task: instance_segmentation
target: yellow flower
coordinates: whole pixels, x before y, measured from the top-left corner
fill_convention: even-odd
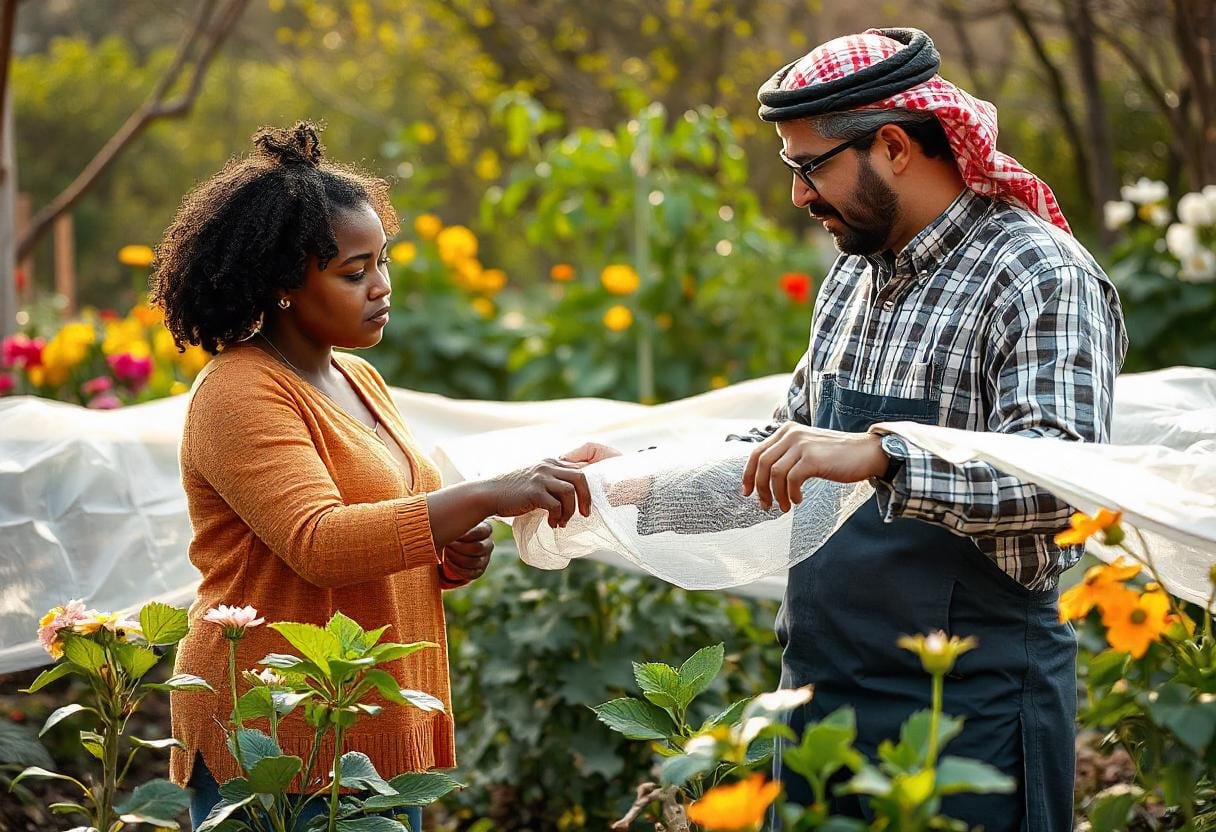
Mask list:
[[[614,305],[605,312],[602,321],[605,327],[610,330],[616,332],[622,331],[629,328],[633,322],[633,315],[630,309],[622,305]]]
[[[493,149],[486,148],[478,157],[474,165],[474,171],[477,176],[484,180],[493,180],[498,178],[501,173],[501,166],[497,155]]]
[[[571,280],[575,277],[575,271],[572,265],[567,263],[561,263],[553,266],[550,271],[550,276],[554,281],[563,282],[567,282]]]
[[[122,247],[118,253],[118,260],[121,264],[137,268],[147,268],[152,264],[155,258],[155,254],[152,248],[146,245],[128,245]]]
[[[1059,600],[1059,613],[1061,622],[1084,618],[1094,606],[1102,606],[1106,597],[1113,591],[1122,590],[1122,582],[1136,576],[1141,568],[1139,564],[1126,562],[1121,558],[1112,564],[1103,564],[1089,568],[1080,582],[1063,593]]]
[[[962,638],[955,636],[947,637],[944,631],[939,630],[926,635],[902,636],[897,641],[897,645],[918,655],[926,672],[933,675],[944,675],[952,670],[959,656],[975,648],[978,644],[977,640],[970,636]]]
[[[746,779],[733,784],[719,786],[712,789],[688,808],[688,819],[706,829],[722,832],[741,832],[754,829],[762,822],[769,806],[781,791],[779,782],[765,782],[764,774],[756,773]]]
[[[471,302],[472,307],[482,318],[489,319],[494,316],[495,310],[493,302],[487,298],[483,297],[476,297]]]
[[[138,358],[148,357],[152,352],[144,336],[144,328],[138,319],[133,317],[107,323],[105,327],[105,337],[102,344],[102,351],[107,356],[118,355],[126,353]]]
[[[728,386],[729,382],[728,378],[723,375],[715,375],[710,380],[710,385],[711,389],[720,389]]]
[[[30,372],[31,380],[40,385],[43,380],[54,386],[58,386],[66,380],[70,370],[82,362],[88,354],[88,349],[96,340],[96,332],[92,325],[80,322],[74,322],[66,325],[48,341],[42,355],[44,375],[37,381]]]
[[[74,624],[73,628],[74,632],[86,635],[94,633],[104,626],[111,625],[120,620],[121,617],[115,613],[101,613],[94,610],[90,610],[83,619]]]
[[[1080,512],[1073,514],[1070,520],[1070,529],[1057,534],[1054,539],[1056,544],[1062,546],[1080,545],[1098,532],[1104,532],[1103,542],[1107,545],[1117,545],[1123,538],[1123,532],[1120,526],[1122,512],[1100,508],[1096,514],[1092,517]]]
[[[601,274],[601,281],[605,289],[612,294],[625,295],[631,294],[637,290],[640,282],[637,274],[631,266],[622,264],[614,264],[605,267]]]
[[[430,144],[434,142],[438,136],[437,131],[433,124],[423,121],[419,121],[413,127],[414,137],[422,144]]]
[[[189,345],[177,360],[183,372],[192,377],[198,374],[211,359],[211,355],[199,345]]]
[[[436,237],[443,228],[442,222],[436,215],[427,213],[419,215],[414,222],[414,228],[416,233],[424,239],[432,239]]]
[[[170,395],[179,395],[188,392],[189,386],[180,381],[174,381],[170,386],[168,391]]]
[[[482,283],[482,265],[477,259],[468,259],[455,265],[455,282],[467,291],[477,292]]]
[[[166,329],[160,328],[153,335],[153,353],[158,360],[165,363],[176,361],[179,355],[176,344],[171,333]]]
[[[504,288],[507,282],[507,277],[504,271],[500,269],[489,269],[482,272],[481,279],[480,290],[490,295],[496,294]]]
[[[445,228],[439,232],[436,240],[439,250],[440,257],[447,265],[453,265],[473,258],[477,255],[478,242],[476,237],[467,227],[456,225]]]
[[[1103,624],[1107,627],[1106,639],[1113,649],[1128,653],[1134,658],[1139,659],[1144,655],[1151,643],[1159,639],[1172,623],[1169,600],[1163,591],[1138,593],[1125,588],[1121,588],[1108,594],[1103,600],[1102,615]]]
[[[392,260],[403,265],[408,264],[414,260],[416,255],[416,247],[414,243],[406,241],[401,241],[393,245],[389,250],[389,255]]]

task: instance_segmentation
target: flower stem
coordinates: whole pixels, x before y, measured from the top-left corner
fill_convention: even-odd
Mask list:
[[[229,639],[229,651],[228,662],[230,689],[232,700],[233,741],[238,768],[245,777],[248,773],[245,768],[240,746],[240,731],[243,727],[238,704],[236,678],[236,639]]]
[[[335,729],[333,776],[333,781],[331,787],[329,813],[329,821],[328,832],[336,832],[337,814],[339,802],[339,792],[340,786],[343,727],[339,724]]]
[[[943,689],[943,674],[934,672],[932,682],[932,696],[930,729],[925,767],[932,768],[936,762],[938,751],[938,733],[942,709]]]

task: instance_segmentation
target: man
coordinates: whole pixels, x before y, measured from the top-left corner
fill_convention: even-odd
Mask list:
[[[977,461],[956,466],[894,437],[869,430],[877,422],[909,420],[964,429],[1097,442],[1109,437],[1114,379],[1127,345],[1117,293],[1094,259],[1074,240],[1048,186],[996,148],[996,109],[940,78],[938,54],[927,35],[912,29],[886,29],[831,40],[776,73],[759,91],[760,117],[776,125],[783,162],[792,169],[792,200],[832,235],[841,254],[822,284],[812,318],[810,342],[774,424],[746,438],[759,442],[744,472],[743,492],[788,511],[808,478],[872,482],[878,492],[819,551],[791,570],[778,624],[785,687],[814,684],[814,699],[791,719],[796,730],[846,704],[856,709],[859,747],[871,757],[912,712],[929,706],[930,684],[916,656],[896,646],[898,636],[938,630],[979,640],[946,681],[944,711],[967,721],[947,753],[987,761],[1018,781],[1016,794],[955,796],[944,801],[942,812],[989,831],[1063,832],[1072,828],[1076,640],[1057,615],[1057,578],[1080,557],[1080,549],[1054,546],[1053,534],[1067,526],[1071,508],[1048,493]],[[810,789],[777,761],[777,772],[795,802],[811,803]],[[855,797],[833,798],[833,811],[864,818],[865,808]],[[567,456],[590,462],[616,452],[586,445]]]
[[[1127,345],[1117,293],[1098,265],[1072,237],[1049,187],[996,148],[996,109],[940,78],[938,52],[923,31],[889,28],[831,40],[776,73],[759,91],[760,118],[775,124],[792,177],[792,200],[832,235],[841,254],[823,283],[813,316],[811,339],[774,426],[765,429],[744,473],[743,491],[788,510],[809,477],[872,482],[878,492],[816,554],[792,569],[777,628],[783,648],[783,686],[815,685],[814,700],[794,718],[795,730],[845,704],[856,708],[860,748],[871,756],[911,712],[929,706],[929,684],[916,656],[895,646],[899,635],[941,630],[980,641],[946,681],[945,712],[966,718],[964,731],[947,753],[988,761],[1019,782],[1016,795],[963,795],[945,800],[943,812],[991,832],[1072,830],[1076,641],[1057,615],[1057,578],[1080,557],[1080,549],[1054,546],[1053,534],[1066,527],[1071,508],[1048,493],[977,461],[956,466],[871,427],[878,422],[908,420],[957,428],[1096,442],[1109,439],[1114,380]],[[777,764],[792,799],[810,803],[808,786]],[[864,816],[856,799],[837,799],[835,811]]]

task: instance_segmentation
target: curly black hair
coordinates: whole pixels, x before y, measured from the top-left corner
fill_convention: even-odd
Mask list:
[[[193,343],[213,354],[251,335],[282,292],[302,286],[310,258],[316,257],[322,269],[339,252],[332,226],[337,211],[368,205],[377,213],[389,237],[399,230],[399,220],[390,203],[388,182],[349,166],[324,160],[316,124],[301,122],[291,129],[263,127],[252,136],[254,150],[247,156],[230,160],[221,171],[188,194],[158,246],[150,280],[150,302],[163,308],[166,324],[180,350]]]

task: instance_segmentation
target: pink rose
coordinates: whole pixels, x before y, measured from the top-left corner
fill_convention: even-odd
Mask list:
[[[153,363],[151,357],[136,357],[128,353],[108,356],[107,360],[111,367],[116,378],[134,392],[138,392],[147,382],[151,375],[153,368]]]
[[[52,609],[40,620],[40,626],[38,632],[38,640],[45,650],[54,658],[59,658],[63,652],[62,644],[59,640],[59,632],[64,629],[69,629],[89,617],[90,611],[86,609],[82,600],[78,599],[73,599],[66,604]]]
[[[42,352],[46,340],[39,338],[31,339],[24,335],[18,334],[5,338],[0,344],[0,366],[6,367],[23,366],[27,368],[40,366],[42,362]]]

